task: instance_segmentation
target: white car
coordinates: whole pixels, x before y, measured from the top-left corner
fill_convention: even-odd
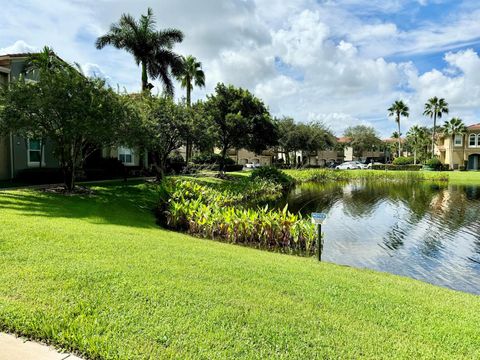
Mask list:
[[[260,167],[261,165],[258,163],[248,163],[244,165],[244,169],[255,169]]]
[[[345,162],[335,167],[335,169],[340,170],[346,170],[357,169],[361,169],[361,168],[357,162],[353,161],[348,161],[350,162]]]
[[[368,168],[368,164],[363,163],[359,161],[351,161],[356,164],[357,164],[358,168],[361,169],[366,169]]]

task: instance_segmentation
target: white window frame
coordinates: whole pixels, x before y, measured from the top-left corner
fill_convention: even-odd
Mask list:
[[[460,134],[456,134],[454,137],[454,145],[455,147],[459,147],[463,146],[463,140],[464,136]],[[458,143],[457,144],[457,139],[460,139],[460,142]]]
[[[118,147],[117,151],[118,153],[117,157],[119,161],[121,161],[123,165],[128,166],[130,166],[135,165],[134,152],[131,148],[123,147]],[[124,161],[123,162],[121,158],[122,154],[123,156],[130,155],[130,162]]]
[[[45,166],[45,156],[44,145],[41,140],[38,139],[40,143],[40,149],[31,149],[30,145],[30,141],[34,141],[37,140],[37,139],[33,139],[27,138],[27,165],[30,167],[36,167]],[[31,161],[30,156],[30,152],[33,151],[40,151],[41,161]]]
[[[480,139],[479,135],[473,133],[469,135],[468,139],[469,148],[475,148],[480,146]],[[472,138],[474,139],[473,144],[472,143]]]

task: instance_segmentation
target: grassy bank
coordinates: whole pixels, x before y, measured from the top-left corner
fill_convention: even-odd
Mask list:
[[[272,253],[200,239],[158,228],[151,210],[157,197],[155,188],[142,185],[101,185],[94,197],[64,196],[28,191],[0,192],[0,330],[19,333],[76,351],[91,359],[230,358],[451,358],[480,358],[480,297],[452,291],[397,276],[321,263],[311,259]]]
[[[284,172],[301,182],[316,181],[341,181],[353,179],[409,180],[432,181],[439,181],[460,184],[480,184],[480,172],[470,172],[448,171],[444,172],[422,171],[394,171],[372,170],[344,170],[342,171],[326,169],[302,169],[298,170],[284,170]]]

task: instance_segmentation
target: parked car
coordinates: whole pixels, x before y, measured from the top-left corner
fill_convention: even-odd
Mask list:
[[[378,162],[373,162],[375,163],[370,163],[367,165],[367,169],[372,169],[373,165],[385,165],[385,164]]]
[[[345,162],[335,167],[335,169],[340,170],[346,170],[357,169],[361,169],[362,167],[358,166],[360,165],[356,163],[358,162],[350,161],[349,162]]]
[[[360,169],[367,169],[368,165],[368,164],[358,161],[353,161],[351,162],[357,164],[359,170]]]
[[[260,167],[262,166],[258,163],[248,163],[244,165],[244,169],[246,170],[250,170],[255,169]]]

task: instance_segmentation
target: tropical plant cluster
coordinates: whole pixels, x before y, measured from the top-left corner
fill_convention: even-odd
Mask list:
[[[269,181],[246,179],[232,182],[226,187],[213,187],[196,181],[178,180],[165,180],[163,184],[163,194],[157,210],[157,215],[161,224],[173,229],[185,231],[191,235],[238,244],[248,245],[281,252],[309,255],[314,253],[316,235],[315,228],[309,219],[304,218],[299,214],[291,214],[286,207],[280,210],[259,204],[277,199],[282,193],[282,186]]]
[[[290,176],[276,168],[272,166],[265,166],[267,167],[262,167],[254,170],[250,176],[252,180],[258,180],[258,179],[271,182],[282,186],[282,188],[286,189],[292,186],[296,181]]]

